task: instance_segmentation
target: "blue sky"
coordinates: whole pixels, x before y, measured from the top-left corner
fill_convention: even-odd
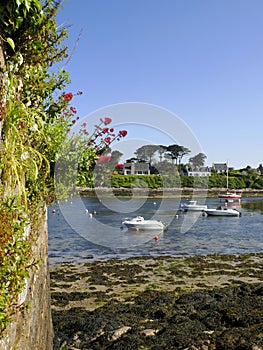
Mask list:
[[[67,88],[74,92],[83,91],[83,95],[74,99],[73,103],[82,118],[101,108],[103,113],[106,106],[129,102],[136,102],[158,106],[175,114],[187,125],[207,156],[206,164],[228,161],[230,166],[237,168],[248,166],[257,167],[263,160],[262,118],[263,114],[263,0],[257,0],[67,0],[60,11],[57,20],[57,25],[66,24],[71,25],[68,43],[73,54],[66,68],[70,72],[72,84]],[[148,131],[144,138],[152,143],[157,143],[170,144],[169,139]],[[143,138],[138,129],[131,126],[129,137],[134,140]],[[81,36],[74,50],[74,46],[80,32]],[[144,117],[150,125],[151,116]],[[167,122],[164,116],[163,123]]]

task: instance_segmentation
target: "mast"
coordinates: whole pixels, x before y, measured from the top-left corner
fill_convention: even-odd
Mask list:
[[[226,171],[227,181],[226,185],[227,185],[226,187],[228,191],[228,162],[228,160],[226,164],[227,168]]]

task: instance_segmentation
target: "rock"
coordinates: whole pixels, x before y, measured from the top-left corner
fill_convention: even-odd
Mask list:
[[[157,267],[160,260],[144,260],[144,264],[138,264],[136,259],[132,259],[129,264],[117,261],[113,262],[82,265],[80,270],[64,271],[64,275],[69,287],[52,291],[53,305],[53,321],[56,332],[54,350],[60,350],[63,343],[69,349],[76,348],[98,350],[126,350],[129,343],[129,350],[148,349],[161,350],[174,349],[197,350],[234,350],[238,349],[255,350],[263,350],[263,320],[262,316],[263,304],[263,295],[262,274],[257,273],[258,282],[246,282],[235,279],[233,284],[206,287],[186,290],[185,285],[181,287],[177,284],[173,290],[166,279],[162,279],[162,289],[151,290],[145,289],[153,275],[149,276],[150,272]],[[244,256],[238,257],[224,257],[224,268],[228,269],[231,261],[244,272],[247,262],[244,262]],[[187,260],[198,273],[199,278],[205,268],[206,259],[202,257]],[[178,272],[167,269],[170,259],[162,260],[166,272],[164,276],[175,277]],[[251,260],[255,271],[262,271],[262,256],[257,254],[258,260]],[[63,269],[52,275],[56,283],[63,280]],[[212,271],[216,269],[217,265],[210,257],[209,262]],[[72,289],[77,280],[81,281],[78,289]],[[89,308],[91,303],[99,305],[96,309]],[[93,285],[97,286],[95,290],[90,289]],[[186,264],[183,268],[177,270],[186,270]],[[137,291],[131,293],[132,288]],[[158,278],[161,273],[158,269]],[[175,266],[174,260],[170,262]]]
[[[144,334],[146,335],[144,336],[154,336],[160,331],[157,329],[145,329],[141,332]]]
[[[115,341],[120,338],[123,334],[127,333],[127,332],[132,328],[128,326],[124,326],[116,330],[115,331],[111,337],[110,339],[111,341]]]

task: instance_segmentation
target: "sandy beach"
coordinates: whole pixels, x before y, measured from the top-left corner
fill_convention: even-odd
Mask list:
[[[263,348],[263,254],[243,254],[241,255],[215,255],[184,257],[146,257],[75,264],[65,264],[57,266],[51,270],[51,286],[53,321],[55,330],[55,349],[99,349],[132,349],[136,350],[157,349],[198,349],[202,350],[217,349],[244,349],[259,350]]]

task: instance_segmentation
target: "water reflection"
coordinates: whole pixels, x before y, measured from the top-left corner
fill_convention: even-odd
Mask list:
[[[261,213],[262,215],[263,211],[263,200],[261,197],[260,199],[256,198],[251,198],[244,201],[242,207],[249,211],[257,211]]]
[[[242,213],[242,217],[212,217],[202,216],[202,213],[184,213],[175,211],[178,206],[177,200],[170,198],[160,210],[160,201],[156,198],[147,200],[140,209],[134,208],[133,216],[142,215],[147,219],[152,217],[158,209],[158,219],[165,222],[168,217],[170,223],[168,231],[158,235],[158,241],[154,240],[155,232],[139,234],[122,231],[120,227],[124,217],[123,213],[114,212],[94,198],[83,198],[83,206],[88,209],[90,213],[96,212],[92,220],[83,208],[79,209],[73,202],[68,205],[66,209],[73,214],[72,225],[67,222],[58,207],[55,215],[52,211],[49,207],[49,254],[51,263],[67,261],[77,262],[87,259],[107,259],[116,257],[121,258],[143,255],[170,255],[175,256],[201,254],[226,254],[263,252],[263,198],[243,198],[240,210]],[[206,199],[207,207],[212,208],[218,206],[218,198]],[[189,229],[182,233],[182,225],[188,225]]]

